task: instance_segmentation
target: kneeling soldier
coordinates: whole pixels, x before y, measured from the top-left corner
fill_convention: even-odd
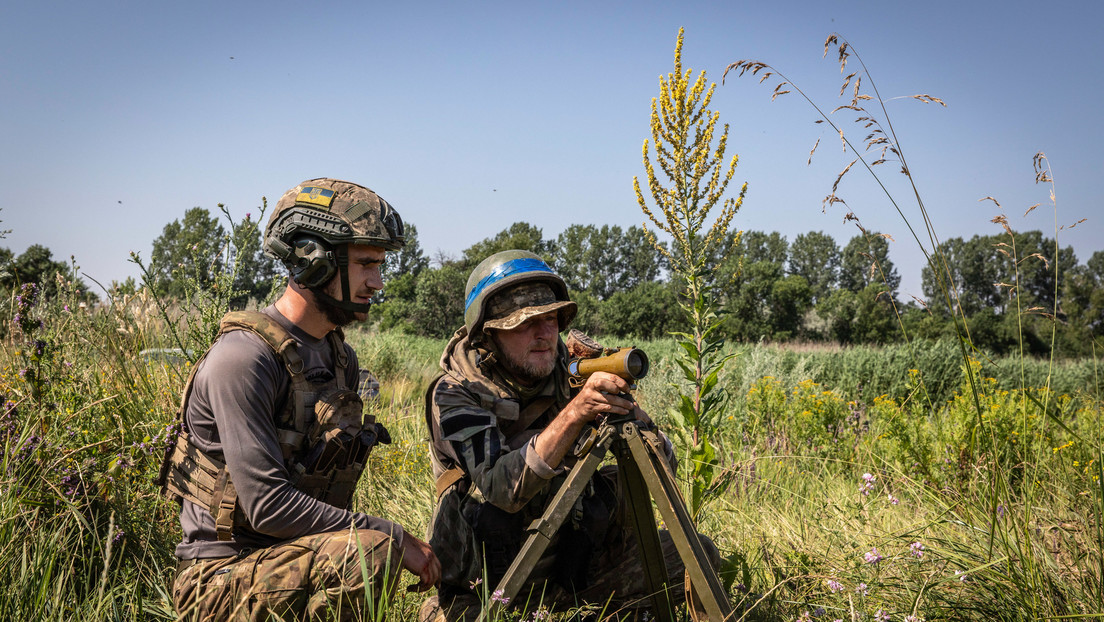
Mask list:
[[[273,305],[258,312],[234,312],[224,317],[219,337],[197,364],[185,387],[181,410],[183,430],[162,471],[162,484],[181,501],[182,541],[175,550],[180,562],[173,588],[175,607],[183,620],[343,619],[361,619],[370,603],[375,607],[392,593],[403,568],[417,575],[424,590],[439,580],[440,564],[427,544],[391,521],[348,510],[368,452],[387,433],[362,412],[357,355],[344,341],[340,327],[366,319],[372,295],[381,287],[380,267],[386,252],[404,245],[402,221],[389,204],[366,187],[331,179],[314,179],[289,190],[278,202],[266,230],[265,249],[290,268],[288,287]]]

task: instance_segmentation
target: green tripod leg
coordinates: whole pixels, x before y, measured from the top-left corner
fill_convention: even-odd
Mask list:
[[[697,535],[668,467],[651,444],[644,441],[636,421],[608,421],[599,428],[596,442],[580,462],[576,464],[542,516],[531,524],[526,542],[496,588],[502,598],[492,603],[480,616],[477,622],[481,622],[519,594],[534,565],[544,553],[609,450],[613,449],[644,565],[646,584],[657,619],[663,622],[674,622],[674,611],[668,598],[668,578],[651,502],[654,498],[687,571],[689,578],[705,608],[709,620],[717,622],[729,619],[732,612],[720,582]]]
[[[622,438],[628,447],[652,498],[655,502],[684,564],[691,584],[705,608],[708,619],[717,622],[730,619],[732,610],[724,589],[714,568],[709,563],[707,553],[699,538],[691,517],[686,509],[673,477],[666,463],[657,453],[654,444],[645,441],[637,426],[623,426]],[[629,461],[619,461],[619,468],[623,463]],[[652,532],[656,530],[652,521]],[[650,506],[647,514],[651,517]]]
[[[500,598],[490,604],[479,617],[477,622],[482,622],[517,596],[529,575],[533,566],[545,552],[555,534],[571,512],[577,500],[602,462],[613,438],[613,427],[603,426],[598,432],[596,441],[585,457],[572,468],[566,480],[550,502],[543,515],[530,525],[528,538],[497,586],[495,592],[501,592]]]

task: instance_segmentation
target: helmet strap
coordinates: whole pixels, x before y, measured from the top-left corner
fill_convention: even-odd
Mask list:
[[[348,277],[348,245],[339,243],[334,250],[337,266],[337,271],[341,284],[342,300],[338,300],[329,295],[320,287],[310,290],[319,298],[346,311],[366,313],[370,311],[371,303],[356,303],[351,300],[351,289]]]

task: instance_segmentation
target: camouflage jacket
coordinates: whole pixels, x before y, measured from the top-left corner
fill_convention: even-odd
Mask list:
[[[438,484],[438,503],[429,526],[428,540],[443,564],[443,584],[465,586],[484,575],[480,550],[490,545],[478,542],[473,524],[478,513],[487,514],[485,504],[519,516],[515,525],[519,539],[524,528],[545,509],[545,503],[564,479],[564,465],[548,465],[534,449],[534,439],[558,414],[574,395],[567,381],[567,349],[561,340],[558,346],[560,356],[552,377],[543,385],[525,394],[508,380],[491,352],[471,346],[463,327],[452,337],[439,362],[443,373],[427,390],[426,416],[431,438],[431,457]],[[664,440],[670,461],[674,459],[669,441]],[[450,471],[458,477],[441,477]]]

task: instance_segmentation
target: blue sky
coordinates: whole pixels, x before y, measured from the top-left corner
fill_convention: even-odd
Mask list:
[[[632,177],[643,175],[641,149],[659,76],[671,71],[678,28],[686,28],[683,63],[719,83],[711,106],[730,127],[729,152],[741,156],[733,187],[747,180],[750,188],[735,226],[795,235],[815,230],[831,233],[842,246],[856,231],[839,206],[822,213],[821,201],[849,158],[806,103],[792,95],[770,102],[770,87],[748,78],[720,81],[725,66],[740,59],[761,59],[783,72],[828,110],[839,104],[840,75],[835,60],[822,58],[823,41],[831,31],[846,36],[866,63],[883,98],[927,93],[944,99],[946,108],[895,98],[888,111],[940,237],[999,233],[989,195],[999,200],[1014,227],[1054,234],[1056,227],[1089,220],[1057,234],[1083,261],[1102,247],[1103,130],[1097,115],[1104,86],[1099,2],[843,2],[366,2],[120,2],[88,3],[46,1],[5,4],[0,15],[9,26],[0,42],[0,80],[3,85],[0,228],[13,230],[0,244],[20,253],[33,243],[46,244],[60,260],[74,254],[83,271],[105,285],[138,272],[126,259],[132,250],[148,258],[152,239],[190,207],[225,204],[238,220],[304,179],[321,176],[344,178],[374,188],[418,228],[426,252],[453,254],[519,220],[534,223],[551,239],[572,223],[639,225],[643,218],[632,193]],[[891,256],[903,277],[902,295],[918,294],[921,254],[900,217],[867,174],[855,169],[838,189],[865,226],[892,234]],[[1048,188],[1035,185],[1032,156],[1045,151],[1054,172],[1057,207],[1022,215],[1031,204],[1049,205]],[[922,225],[903,178],[887,167],[881,175],[915,227]],[[823,139],[811,166],[805,163],[816,139]]]

